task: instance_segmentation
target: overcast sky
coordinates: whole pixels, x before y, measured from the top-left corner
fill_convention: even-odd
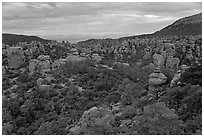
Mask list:
[[[145,33],[151,33],[160,29],[180,18],[202,12],[202,3],[191,3],[187,2],[179,3],[166,3],[168,2],[160,3],[150,3],[148,2],[142,3],[137,2],[131,3],[66,3],[6,3],[4,2],[2,6],[2,16],[3,33],[15,33],[19,34],[40,35],[66,35],[70,34],[85,35],[116,35],[114,36],[123,35],[133,35]]]

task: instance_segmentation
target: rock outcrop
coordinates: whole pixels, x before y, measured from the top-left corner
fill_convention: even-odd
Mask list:
[[[181,70],[178,70],[174,75],[173,79],[171,81],[171,87],[175,86],[179,80],[181,76],[182,72]]]
[[[66,63],[66,59],[58,59],[60,60],[55,60],[52,64],[52,70],[54,70],[59,69],[60,66]]]
[[[52,63],[50,57],[47,55],[41,55],[36,59],[31,59],[29,62],[29,66],[28,66],[30,74],[33,74],[34,72],[38,72],[42,74],[43,75],[47,75],[45,74],[51,71],[51,65]]]
[[[7,51],[7,57],[9,69],[10,68],[16,69],[20,68],[21,64],[22,65],[24,61],[24,53],[21,47],[10,47]]]
[[[36,59],[31,59],[29,62],[29,66],[28,66],[30,74],[32,74],[36,71],[39,61]]]
[[[92,108],[84,112],[77,125],[69,129],[69,132],[71,132],[71,134],[89,134],[87,135],[94,134],[100,134],[102,133],[97,133],[97,128],[103,128],[108,131],[109,130],[110,130],[112,126],[111,125],[110,123],[113,119],[113,115],[111,114],[111,110],[107,108],[103,107],[98,107],[100,108],[94,107],[92,107]]]
[[[173,70],[177,71],[176,70],[178,69],[180,61],[179,58],[175,58],[171,56],[168,58],[167,57],[166,64],[166,68]]]
[[[155,66],[156,67],[160,67],[164,66],[164,59],[162,55],[158,54],[154,54],[153,57],[153,62]]]

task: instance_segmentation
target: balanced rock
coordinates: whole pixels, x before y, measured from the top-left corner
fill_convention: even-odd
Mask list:
[[[157,92],[161,90],[163,87],[163,85],[166,81],[167,77],[162,73],[161,72],[159,68],[155,69],[153,73],[149,75],[149,90],[150,94],[157,94]]]
[[[155,69],[153,73],[149,75],[149,84],[152,85],[161,85],[165,83],[167,78],[161,71],[161,70],[157,68],[158,69]]]
[[[177,83],[179,80],[181,76],[181,72],[183,71],[179,70],[178,70],[176,74],[175,72],[173,79],[171,81],[171,87],[172,87],[177,84]]]

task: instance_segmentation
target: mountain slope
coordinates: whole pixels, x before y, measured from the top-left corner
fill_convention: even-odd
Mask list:
[[[112,41],[117,40],[121,41],[130,39],[141,38],[159,37],[172,36],[185,36],[194,35],[198,35],[202,34],[202,13],[200,13],[198,14],[182,18],[176,21],[170,25],[167,26],[159,31],[157,31],[154,33],[150,34],[146,34],[131,36],[123,37],[116,39],[112,39]],[[98,39],[89,39],[89,40],[77,42],[80,43],[88,43],[99,42],[102,40]],[[103,41],[106,40],[105,38]]]
[[[29,36],[23,35],[9,34],[2,34],[2,43],[4,43],[10,45],[17,44],[19,42],[25,42],[29,43],[33,41],[37,41],[42,43],[46,43],[50,42],[50,40],[46,40],[38,37],[36,36]]]
[[[180,36],[197,35],[203,34],[202,33],[202,13],[200,13],[195,15],[194,15],[183,18],[180,19],[176,21],[172,24],[152,34],[154,36],[162,37],[163,36],[176,36],[174,35]]]

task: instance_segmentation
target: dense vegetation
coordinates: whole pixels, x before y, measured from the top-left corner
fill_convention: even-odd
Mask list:
[[[133,72],[128,75],[124,74],[128,71],[120,69],[110,70],[102,68],[95,68],[93,62],[88,60],[85,62],[72,63],[70,62],[61,67],[59,71],[53,72],[53,75],[56,80],[52,90],[41,92],[36,86],[35,82],[38,78],[37,73],[32,77],[27,76],[26,72],[24,75],[18,76],[19,86],[16,90],[17,97],[9,98],[4,92],[3,103],[3,134],[69,134],[67,126],[77,124],[84,111],[85,111],[95,106],[108,105],[114,104],[120,102],[122,103],[121,112],[121,116],[114,116],[112,126],[108,131],[96,131],[92,134],[198,134],[201,132],[202,110],[202,100],[201,96],[202,92],[201,85],[201,78],[202,72],[200,66],[193,68],[182,75],[182,81],[183,85],[180,87],[175,87],[170,89],[166,89],[164,94],[160,97],[150,100],[148,96],[144,81],[133,82],[129,76],[139,75],[134,77],[146,77],[137,67],[137,74]],[[74,83],[69,82],[69,78],[74,76],[76,77]],[[130,120],[129,121],[128,125],[119,126],[122,122]],[[79,91],[76,85],[83,87],[84,91]],[[67,88],[61,87],[61,83],[65,84]],[[3,86],[9,84],[9,83],[3,83]],[[28,92],[31,87],[32,91]]]

